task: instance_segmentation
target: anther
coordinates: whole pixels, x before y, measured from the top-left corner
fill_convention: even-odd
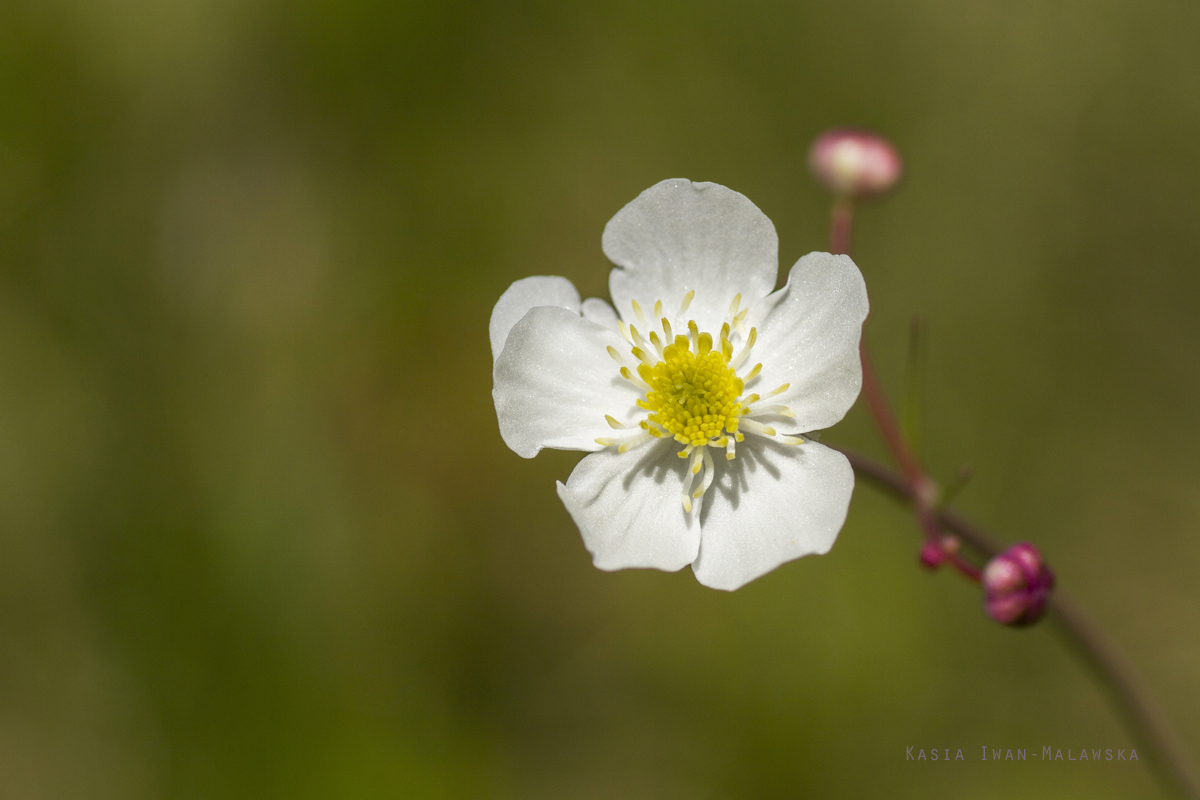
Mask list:
[[[682,489],[682,500],[685,511],[690,513],[692,506],[691,487],[699,464],[702,463],[702,452],[698,452],[693,456],[691,468],[685,473]]]
[[[793,418],[797,415],[788,407],[780,404],[775,404],[771,405],[761,406],[754,408],[750,414],[755,416],[765,414],[774,414],[785,417]]]
[[[652,367],[656,362],[650,359],[648,355],[642,350],[640,346],[635,346],[631,351],[632,354],[642,362]]]
[[[737,293],[733,299],[727,311],[727,318],[731,320],[737,315],[741,299],[741,294]]]
[[[644,324],[645,322],[645,317],[642,310],[640,306],[635,299],[631,301],[631,302],[634,313],[637,319]]]
[[[618,446],[618,453],[624,453],[641,446],[655,439],[647,433],[641,433],[626,440]]]
[[[647,392],[651,391],[651,387],[639,378],[634,376],[631,370],[627,367],[622,367],[620,373],[625,379]]]
[[[649,340],[651,344],[655,349],[661,360],[663,355],[663,349],[662,344],[656,332],[651,331],[649,335]]]
[[[769,426],[763,424],[747,417],[743,417],[739,426],[750,432],[765,436],[772,437],[776,435],[776,430]]]
[[[706,492],[711,485],[715,477],[715,465],[707,447],[704,447],[703,452],[704,467],[706,471],[700,487],[693,492],[693,498],[698,499]]]
[[[756,328],[751,328],[745,346],[741,352],[734,360],[730,362],[730,367],[736,370],[747,358],[757,339],[757,333]]]
[[[692,301],[695,295],[695,291],[691,289],[684,297],[681,304],[679,314],[681,316],[686,312]]]

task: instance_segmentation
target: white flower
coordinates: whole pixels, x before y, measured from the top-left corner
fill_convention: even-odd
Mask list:
[[[601,299],[581,300],[573,285],[562,277],[532,277],[514,283],[498,301],[489,324],[494,362],[494,399],[503,440],[518,454],[530,459],[544,447],[591,451],[557,490],[600,570],[640,567],[677,570],[690,563],[701,584],[730,591],[790,560],[830,549],[846,517],[854,475],[845,457],[803,435],[840,421],[859,394],[862,377],[858,345],[868,306],[863,277],[849,257],[816,252],[799,259],[782,290],[772,293],[777,274],[777,237],[771,221],[743,195],[716,184],[669,179],[645,191],[611,220],[603,233],[603,251],[616,264],[608,285],[617,310]]]

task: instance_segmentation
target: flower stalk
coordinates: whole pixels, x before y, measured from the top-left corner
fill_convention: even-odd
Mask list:
[[[944,546],[945,538],[940,529],[935,513],[939,492],[936,482],[927,474],[909,445],[894,414],[875,371],[864,338],[859,345],[863,373],[862,394],[885,442],[899,465],[910,488],[914,511],[929,546],[944,551],[944,561],[970,580],[977,583],[981,580],[982,570],[964,559],[953,549]],[[849,254],[852,238],[854,214],[853,199],[838,196],[833,205],[830,238],[830,251],[835,254]]]
[[[1047,617],[1063,642],[1104,689],[1131,737],[1148,755],[1157,779],[1170,796],[1200,800],[1200,784],[1181,743],[1132,664],[1107,635],[1067,593],[1057,588],[1047,601]],[[844,448],[836,447],[850,462],[857,475],[901,501],[915,505],[917,500],[910,483],[901,474],[879,462]],[[948,507],[934,511],[937,522],[983,556],[994,557],[1005,549],[996,538],[968,518]]]
[[[1200,800],[1200,784],[1181,743],[1131,663],[1096,623],[1065,593],[1056,589],[1045,600],[1045,611],[1062,641],[1105,690],[1132,739],[1147,753],[1155,777],[1169,795],[1192,800]],[[856,474],[910,504],[926,540],[920,557],[923,564],[934,569],[940,562],[948,563],[971,581],[980,584],[984,571],[964,559],[957,548],[960,538],[986,559],[995,559],[1006,551],[1002,544],[964,516],[938,504],[939,489],[911,449],[888,402],[868,354],[864,339],[859,342],[863,376],[862,393],[884,441],[902,471],[898,474],[881,463],[838,447],[849,460]],[[830,252],[848,254],[851,248],[855,204],[849,196],[836,196],[831,215]]]

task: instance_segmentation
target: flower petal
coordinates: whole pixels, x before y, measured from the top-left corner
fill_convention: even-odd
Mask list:
[[[731,591],[791,560],[807,555],[828,553],[845,520],[855,479],[848,460],[840,453],[811,441],[798,446],[784,445],[756,437],[749,437],[738,447],[736,460],[727,463],[705,496],[706,506],[701,516],[702,534],[699,555],[692,567],[699,581],[707,586]]]
[[[508,446],[523,457],[532,458],[542,447],[591,451],[602,449],[593,439],[613,433],[605,421],[606,414],[628,420],[639,392],[619,375],[619,368],[609,355],[606,347],[628,347],[620,335],[565,308],[543,306],[533,308],[513,327],[494,367],[494,398],[501,435]]]
[[[631,568],[654,568],[673,572],[695,561],[700,541],[700,526],[693,515],[685,515],[680,498],[680,490],[687,461],[677,457],[678,447],[665,441],[620,455],[611,449],[585,457],[571,474],[566,485],[557,483],[558,494],[581,532],[586,548],[592,553],[595,566],[603,570]]]
[[[796,418],[771,417],[770,424],[783,432],[804,432],[826,428],[840,420],[854,403],[862,386],[862,372],[859,349],[862,326],[868,312],[868,299],[862,275],[849,256],[814,252],[801,258],[790,272],[786,287],[771,295],[750,313],[750,322],[758,327],[758,341],[750,360],[763,363],[761,383],[756,386],[768,391],[786,382],[790,387],[769,401],[787,406],[796,414]]]
[[[489,329],[494,362],[499,356],[512,328],[532,308],[542,306],[556,306],[566,308],[578,314],[580,310],[580,295],[568,279],[556,276],[535,276],[516,281],[503,294],[493,309]]]
[[[696,320],[702,331],[718,332],[733,297],[740,291],[744,308],[765,297],[774,288],[778,269],[778,239],[771,221],[745,196],[719,185],[676,179],[657,183],[622,209],[606,226],[601,243],[606,256],[619,267],[610,272],[610,292],[619,315],[630,321],[632,299],[648,310],[660,299],[672,318],[687,291],[697,292],[685,318]]]
[[[583,301],[581,308],[582,316],[586,319],[614,330],[618,330],[618,317],[612,306],[605,300],[598,298],[589,298]]]

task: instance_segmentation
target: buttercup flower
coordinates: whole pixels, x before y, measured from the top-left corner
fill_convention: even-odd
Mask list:
[[[869,304],[861,274],[848,256],[814,253],[799,259],[782,290],[772,293],[777,277],[777,237],[771,222],[745,196],[716,184],[669,179],[650,188],[619,212],[603,231],[603,251],[615,265],[608,282],[615,309],[602,299],[581,300],[572,283],[561,277],[531,277],[514,283],[499,300],[490,319],[495,402],[502,438],[517,454],[530,459],[544,447],[591,451],[557,490],[600,570],[647,567],[673,571],[690,564],[701,584],[732,591],[793,558],[829,551],[845,519],[854,482],[851,467],[843,455],[821,445],[808,435],[838,422],[856,399],[863,379],[857,347]]]

